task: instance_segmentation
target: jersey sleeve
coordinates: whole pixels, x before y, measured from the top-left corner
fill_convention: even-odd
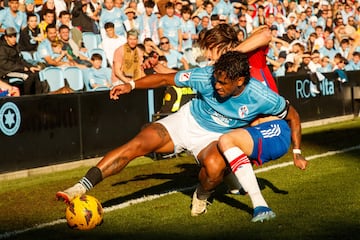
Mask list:
[[[199,68],[195,68],[187,70],[179,71],[175,76],[175,82],[176,86],[181,87],[189,87],[201,93],[205,91],[209,91],[209,90],[213,91],[212,83],[211,82],[213,74],[213,67],[209,66],[207,67]]]

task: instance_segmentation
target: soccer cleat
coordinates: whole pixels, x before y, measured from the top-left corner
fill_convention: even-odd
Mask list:
[[[61,200],[65,202],[66,203],[68,203],[75,198],[75,197],[80,196],[86,193],[86,189],[82,184],[78,183],[73,186],[63,191],[60,191],[56,193],[56,196],[57,200]]]
[[[242,187],[239,189],[229,189],[228,192],[229,194],[238,195],[247,195],[247,193]]]
[[[263,206],[259,206],[254,209],[254,215],[251,221],[254,222],[263,222],[265,220],[270,220],[276,217],[276,215],[270,208]]]
[[[195,191],[193,195],[192,203],[191,208],[191,216],[198,216],[207,212],[207,204],[209,204],[209,202],[205,199],[206,200],[202,200],[198,199],[197,195],[197,191]]]

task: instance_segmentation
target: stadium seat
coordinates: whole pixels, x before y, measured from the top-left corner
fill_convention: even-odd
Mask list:
[[[98,48],[98,46],[100,43],[100,39],[101,39],[99,34],[97,34],[90,32],[83,32],[83,41],[85,48],[87,48],[88,51],[90,51],[95,48]]]
[[[50,92],[55,91],[65,86],[64,74],[62,69],[58,67],[54,67],[50,66],[51,67],[46,67],[46,68],[40,71],[40,79],[41,81],[45,81],[46,80],[48,82],[50,90]]]
[[[102,48],[93,48],[92,50],[88,51],[89,53],[89,58],[91,58],[91,56],[95,53],[97,53],[101,55],[103,60],[102,61],[102,67],[106,67],[105,68],[109,66],[108,63],[107,58],[105,52]]]
[[[21,54],[24,60],[29,63],[32,64],[35,62],[33,56],[31,52],[27,51],[21,51]]]
[[[68,83],[70,88],[74,90],[75,91],[83,91],[84,89],[83,71],[79,68],[74,66],[70,66],[72,67],[67,67],[63,69],[64,75],[64,77]]]

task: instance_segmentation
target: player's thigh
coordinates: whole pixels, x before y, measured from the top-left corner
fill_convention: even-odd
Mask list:
[[[224,151],[232,147],[237,147],[241,149],[246,155],[250,155],[252,153],[254,145],[254,141],[253,141],[252,137],[246,129],[239,128],[239,129],[232,130],[232,131],[221,136],[219,140],[219,145],[221,150]]]
[[[162,124],[158,123],[151,123],[144,127],[141,131],[132,141],[137,142],[136,146],[146,151],[163,152],[172,152],[174,149],[174,145],[167,130]]]

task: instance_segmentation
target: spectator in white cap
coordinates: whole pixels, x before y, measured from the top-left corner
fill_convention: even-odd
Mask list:
[[[278,29],[278,37],[281,37],[284,33],[285,35],[286,30],[285,29],[285,18],[281,13],[277,13],[279,14],[276,14],[274,23],[272,24],[275,25],[276,25]]]
[[[304,39],[307,40],[311,33],[315,32],[315,29],[317,25],[317,17],[315,16],[311,16],[309,19],[309,23],[304,33]]]
[[[285,23],[287,28],[290,25],[295,25],[296,27],[297,23],[297,16],[295,12],[290,12],[287,17]]]
[[[127,32],[133,29],[138,30],[136,31],[140,32],[140,27],[139,18],[136,18],[136,10],[132,8],[128,8],[124,10],[127,17],[127,19],[123,22],[126,33]]]

